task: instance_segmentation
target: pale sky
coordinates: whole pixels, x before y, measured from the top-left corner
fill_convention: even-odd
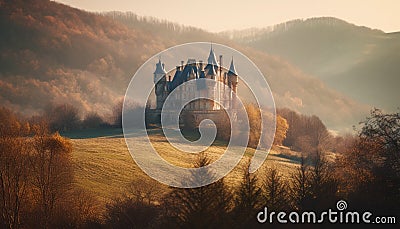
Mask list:
[[[261,0],[210,0],[203,0],[199,1],[189,0],[167,0],[165,1],[145,0],[58,0],[57,1],[71,6],[89,11],[130,11],[142,16],[152,16],[186,25],[198,27],[213,32],[217,32],[225,30],[240,29],[255,27],[265,27],[280,23],[294,19],[303,19],[313,17],[330,16],[339,18],[355,24],[382,30],[386,32],[393,32],[400,31],[400,0],[333,0],[329,1],[319,0],[281,0],[277,1]]]

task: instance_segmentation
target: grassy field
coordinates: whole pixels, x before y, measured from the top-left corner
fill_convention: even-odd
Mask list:
[[[87,134],[83,132],[79,134],[71,134],[70,137],[73,144],[73,156],[75,175],[77,184],[90,192],[103,204],[104,204],[121,195],[125,192],[128,185],[132,182],[139,184],[145,180],[151,179],[138,167],[130,155],[123,137],[120,130],[110,130],[108,133],[104,131],[99,131],[97,135],[91,131]],[[261,177],[266,167],[275,167],[286,177],[292,172],[299,163],[299,153],[293,152],[287,149],[278,147],[274,147],[269,154],[261,169],[257,174]],[[196,156],[192,154],[183,154],[175,149],[167,142],[161,133],[155,130],[150,135],[151,142],[163,158],[171,163],[184,167],[191,167]],[[240,181],[242,172],[241,168],[247,159],[251,157],[253,150],[249,149],[237,167],[227,175],[226,180],[233,188]],[[207,155],[214,160],[224,153],[225,145],[217,143],[206,150]],[[165,191],[169,188],[160,184],[161,191]]]

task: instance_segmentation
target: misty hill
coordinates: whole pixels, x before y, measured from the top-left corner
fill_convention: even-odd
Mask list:
[[[217,35],[196,28],[186,27],[152,18],[141,18],[131,13],[124,13],[113,12],[106,14],[91,13],[72,8],[62,4],[43,0],[29,1],[18,0],[13,2],[3,1],[0,8],[0,29],[2,33],[0,40],[0,103],[26,114],[34,114],[42,111],[50,103],[70,103],[76,106],[84,113],[95,111],[103,115],[108,115],[117,101],[123,97],[130,78],[141,64],[151,56],[166,48],[185,42],[198,41],[211,41],[228,45],[239,50],[251,58],[263,72],[271,86],[278,107],[287,107],[305,114],[319,115],[329,128],[338,130],[350,127],[363,117],[368,108],[349,99],[328,87],[323,83],[290,64],[283,59],[235,42]],[[236,67],[240,75],[240,66]]]
[[[251,29],[240,31],[231,31],[221,33],[238,42],[252,47],[270,54],[276,55],[286,59],[308,73],[319,78],[333,88],[361,102],[390,110],[396,109],[399,105],[397,100],[400,96],[397,86],[400,82],[399,78],[400,72],[400,33],[385,33],[381,31],[354,25],[335,18],[313,18],[313,19],[289,21],[269,28],[261,29]]]

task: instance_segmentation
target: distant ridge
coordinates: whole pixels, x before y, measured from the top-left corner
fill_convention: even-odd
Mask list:
[[[264,52],[282,57],[311,75],[316,76],[329,86],[358,101],[388,110],[396,110],[399,104],[396,98],[400,98],[400,93],[396,85],[400,85],[400,64],[400,33],[384,33],[383,31],[355,25],[340,19],[329,17],[295,20],[279,24],[270,28],[225,32],[221,34],[239,43],[253,47]]]

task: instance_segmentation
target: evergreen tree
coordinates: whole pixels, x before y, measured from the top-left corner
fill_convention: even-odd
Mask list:
[[[232,199],[232,195],[225,183],[223,179],[219,180],[206,186],[195,188],[174,188],[165,200],[164,204],[167,208],[165,212],[165,220],[168,224],[169,227],[198,228],[214,228],[227,227],[231,224],[228,215],[231,205]],[[201,173],[196,175],[189,177],[187,182],[197,184],[213,178],[214,173],[208,169],[203,169]],[[201,154],[195,164],[195,168],[201,168],[209,164],[210,160],[203,154]]]
[[[288,201],[287,200],[288,197],[287,192],[287,186],[286,182],[283,181],[282,176],[278,171],[276,168],[271,168],[267,170],[265,178],[263,185],[264,189],[264,197],[266,202],[266,206],[270,209],[274,211],[279,211],[288,210],[288,209],[290,205]]]
[[[250,165],[250,161],[248,161],[243,169],[243,177],[236,194],[235,201],[235,207],[233,213],[234,218],[236,223],[235,225],[240,227],[243,226],[247,226],[251,225],[256,222],[255,218],[257,213],[262,207],[263,203],[262,200],[262,190],[258,184],[258,180],[255,174],[251,174],[249,171]]]

